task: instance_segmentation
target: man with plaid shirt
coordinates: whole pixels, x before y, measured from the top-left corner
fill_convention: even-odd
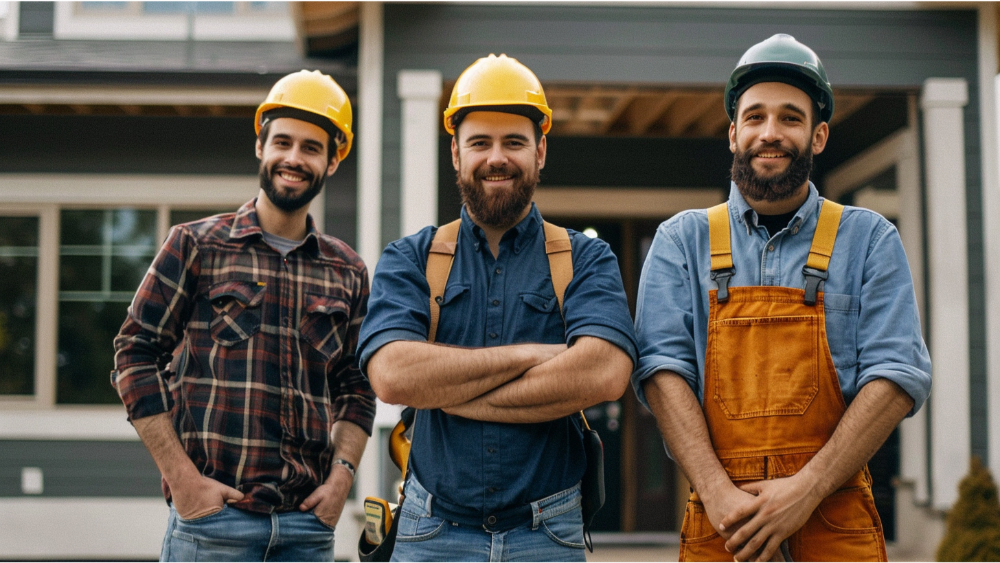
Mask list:
[[[161,561],[225,560],[333,560],[334,528],[340,517],[375,416],[374,392],[359,370],[354,355],[368,300],[368,276],[363,262],[345,243],[316,231],[307,207],[351,148],[351,106],[345,92],[328,76],[303,70],[280,79],[256,113],[257,155],[260,160],[260,194],[237,211],[174,227],[143,280],[115,343],[116,357],[112,380],[127,409],[129,418],[160,469],[164,493],[171,506]]]

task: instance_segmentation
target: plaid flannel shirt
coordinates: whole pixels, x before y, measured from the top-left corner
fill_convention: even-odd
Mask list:
[[[366,378],[360,373],[355,356],[359,330],[367,309],[368,274],[360,258],[343,242],[318,232],[309,217],[307,239],[284,258],[263,241],[253,199],[233,214],[225,214],[174,227],[143,280],[115,342],[116,356],[112,379],[132,420],[172,411],[175,428],[189,457],[204,475],[244,492],[245,498],[234,506],[258,512],[294,510],[328,476],[333,458],[331,427],[336,421],[349,420],[371,434],[376,398]],[[164,480],[164,496],[170,497]]]

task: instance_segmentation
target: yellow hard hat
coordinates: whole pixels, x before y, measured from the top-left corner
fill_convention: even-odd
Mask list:
[[[544,135],[550,131],[552,110],[548,106],[541,83],[532,71],[515,59],[502,54],[498,56],[491,54],[487,57],[480,58],[462,73],[455,84],[448,106],[444,113],[444,125],[449,134],[455,134],[452,117],[462,109],[487,106],[526,106],[526,109],[533,108],[539,112],[537,121]],[[498,107],[496,111],[505,111]]]
[[[329,122],[344,135],[343,141],[338,143],[337,154],[339,160],[343,160],[349,152],[353,142],[352,123],[352,108],[347,94],[332,78],[317,71],[302,70],[284,77],[275,83],[264,102],[257,109],[255,119],[255,128],[258,135],[263,124],[263,113],[280,108],[289,108],[320,116],[316,121],[309,119],[309,115],[302,114],[305,119],[329,131]],[[336,142],[335,136],[331,133],[330,142]]]

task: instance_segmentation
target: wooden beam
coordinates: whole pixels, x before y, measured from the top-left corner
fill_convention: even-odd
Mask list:
[[[666,126],[666,134],[671,137],[680,137],[710,108],[722,106],[720,96],[716,96],[706,93],[686,95],[673,105],[667,117]]]

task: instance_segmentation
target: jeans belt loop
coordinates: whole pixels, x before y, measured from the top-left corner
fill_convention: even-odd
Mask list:
[[[532,531],[537,530],[542,520],[541,521],[542,510],[539,504],[539,501],[530,502],[530,506],[532,514]]]

